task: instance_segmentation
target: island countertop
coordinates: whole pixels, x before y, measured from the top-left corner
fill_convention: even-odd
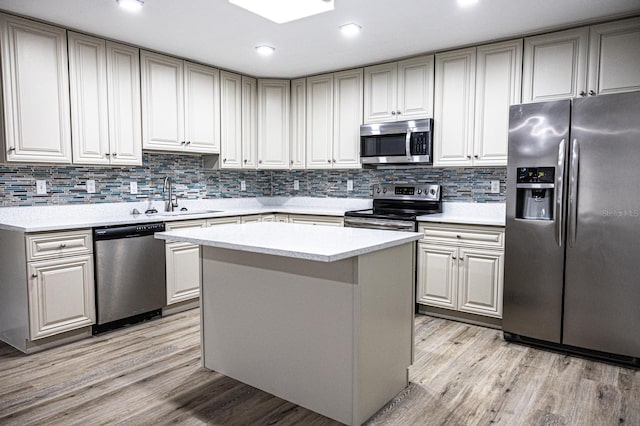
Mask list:
[[[206,246],[325,262],[332,262],[416,241],[423,237],[421,233],[354,228],[332,227],[285,223],[263,222],[257,223],[219,225],[215,227],[169,231],[154,234],[156,238],[173,241],[181,241]]]

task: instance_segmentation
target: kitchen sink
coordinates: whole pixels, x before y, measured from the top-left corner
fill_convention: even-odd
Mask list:
[[[200,214],[206,214],[222,212],[219,210],[176,210],[178,211],[166,212],[158,212],[157,215],[160,216],[170,217],[177,216],[195,215]]]

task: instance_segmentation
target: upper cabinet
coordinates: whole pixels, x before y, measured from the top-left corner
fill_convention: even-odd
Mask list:
[[[242,115],[241,151],[242,163],[240,167],[250,169],[257,169],[257,79],[242,75],[242,88],[241,92],[242,96]]]
[[[434,55],[429,55],[391,63],[372,66],[364,68],[364,123],[372,123],[433,117],[434,69]]]
[[[524,52],[523,102],[532,102],[573,98],[573,97],[640,90],[640,18],[630,19],[526,38]]]
[[[143,149],[201,153],[219,153],[220,147],[219,70],[195,64],[167,56],[141,50],[142,109],[143,123]]]
[[[524,38],[523,78],[522,97],[524,102],[536,102],[577,97],[586,90],[587,60],[589,29],[586,27],[532,37]]]
[[[242,168],[242,97],[243,90],[242,83],[242,76],[224,71],[220,71],[221,97],[221,142],[220,155],[221,159],[220,164],[220,168]]]
[[[0,14],[0,25],[1,39],[4,136],[5,144],[2,156],[7,162],[35,162],[70,163],[72,158],[71,141],[69,87],[66,31],[60,28],[31,21],[8,15]]]
[[[363,69],[357,69],[342,72],[322,75],[307,78],[307,104],[306,111],[307,115],[306,126],[307,156],[306,165],[308,169],[329,168],[357,168],[361,167],[359,156],[360,126],[362,122]]]
[[[69,32],[68,37],[69,67],[71,102],[71,115],[73,146],[73,162],[79,164],[112,165],[138,165],[142,163],[139,66],[139,50],[135,48],[76,33]]]
[[[290,142],[290,169],[304,169],[306,164],[306,78],[302,78],[291,81],[291,101]]]
[[[290,94],[290,80],[258,79],[258,169],[288,169],[290,152],[289,142]]]
[[[629,19],[590,27],[588,86],[589,93],[602,94],[640,90],[640,18]]]
[[[443,53],[436,55],[436,72],[434,118],[434,166],[504,166],[507,161],[507,149],[509,106],[520,102],[522,51],[522,39]]]

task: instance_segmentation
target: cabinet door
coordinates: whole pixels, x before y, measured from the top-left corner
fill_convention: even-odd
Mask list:
[[[219,225],[230,224],[238,224],[242,223],[242,221],[241,217],[237,216],[232,216],[230,217],[224,217],[218,218],[208,219],[206,223],[207,227]]]
[[[220,153],[220,115],[219,70],[213,68],[185,62],[184,67],[184,90],[185,150],[190,152],[205,153]]]
[[[30,338],[33,340],[91,325],[95,323],[95,305],[93,271],[93,260],[91,255],[84,255],[28,263],[29,283],[28,290],[29,306]]]
[[[72,139],[73,143],[73,162],[85,164],[109,164],[109,157],[110,153],[108,120],[106,60],[106,44],[105,40],[76,33],[68,32],[68,50],[71,110]]]
[[[109,119],[109,137],[111,152],[111,165],[142,165],[142,142],[140,101],[141,103],[139,49],[134,47],[106,41],[107,84]]]
[[[290,169],[305,169],[306,143],[306,79],[302,78],[291,81],[291,133],[290,142],[291,146],[290,155]]]
[[[477,47],[477,54],[475,110],[475,123],[473,159],[474,166],[506,166],[507,162],[508,130],[509,124],[509,106],[520,103],[522,63],[522,40],[516,40]]]
[[[472,154],[473,138],[476,54],[476,48],[470,48],[443,53],[436,55],[436,68],[434,118],[434,166],[470,166],[472,162]]]
[[[334,168],[360,168],[360,127],[363,117],[363,69],[355,69],[334,74],[334,97],[333,120],[333,135],[332,164]]]
[[[640,90],[640,17],[626,20],[593,26],[590,30],[589,75],[589,93],[601,94],[623,92]]]
[[[396,119],[397,103],[397,62],[382,64],[364,68],[364,119],[365,123],[375,123],[392,121]]]
[[[261,222],[263,221],[262,216],[263,215],[258,214],[256,215],[252,215],[242,216],[241,218],[241,222],[242,224],[247,223],[254,223]]]
[[[253,169],[257,168],[257,101],[257,79],[243,76],[242,77],[242,168]]]
[[[313,225],[318,225],[333,226],[342,227],[344,223],[344,217],[326,216],[304,215],[289,215],[289,222],[291,223]]]
[[[417,302],[423,304],[450,309],[457,309],[457,261],[456,259],[458,250],[457,247],[420,243],[418,245],[417,270]]]
[[[501,318],[502,316],[503,272],[504,252],[476,249],[459,248],[459,282],[458,309],[465,312]]]
[[[0,14],[0,23],[2,58],[2,80],[6,159],[10,162],[33,162],[70,163],[72,157],[71,142],[69,86],[66,31],[63,29],[7,15]]]
[[[181,151],[184,139],[183,61],[175,58],[144,51],[141,51],[142,106],[143,126],[143,148],[152,149]]]
[[[307,116],[306,124],[307,158],[306,164],[308,169],[331,168],[333,136],[333,99],[334,91],[333,87],[334,81],[333,74],[326,74],[307,78],[307,106],[306,110]]]
[[[421,119],[433,117],[434,77],[434,55],[429,55],[398,62],[397,67],[398,90],[397,95],[397,108],[396,115],[398,120]]]
[[[522,102],[537,102],[571,98],[585,94],[586,86],[587,60],[587,48],[589,29],[586,27],[532,37],[525,38],[524,43],[523,74]]]
[[[288,169],[290,149],[289,145],[290,89],[290,80],[258,80],[258,169]]]
[[[221,143],[220,156],[222,159],[221,168],[241,168],[242,159],[242,79],[240,75],[222,71],[220,72],[221,92]]]
[[[188,243],[182,243],[175,242],[171,243],[167,243],[165,247],[166,259],[167,305],[199,297],[199,292],[201,280],[200,246]]]

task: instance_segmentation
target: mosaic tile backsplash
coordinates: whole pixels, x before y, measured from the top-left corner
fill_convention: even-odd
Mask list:
[[[65,165],[26,165],[0,164],[0,206],[26,206],[47,204],[93,203],[135,201],[148,199],[161,200],[164,177],[169,176],[174,180],[174,188],[179,197],[192,199],[269,196],[297,196],[370,198],[372,185],[378,183],[418,183],[433,182],[443,184],[443,200],[448,201],[473,202],[504,202],[506,167],[486,168],[430,168],[398,167],[379,169],[345,170],[260,171],[225,170],[209,170],[204,168],[202,156],[162,153],[143,153],[143,166],[125,167],[104,167]],[[48,195],[36,195],[35,180],[46,180]],[[500,180],[501,194],[490,194],[490,180]],[[96,194],[86,193],[86,181],[93,179],[96,184]],[[130,181],[137,181],[138,194],[129,194]],[[353,180],[354,191],[347,191],[347,180]],[[245,180],[247,190],[241,191],[240,180]],[[294,180],[299,180],[299,190],[294,190]]]

